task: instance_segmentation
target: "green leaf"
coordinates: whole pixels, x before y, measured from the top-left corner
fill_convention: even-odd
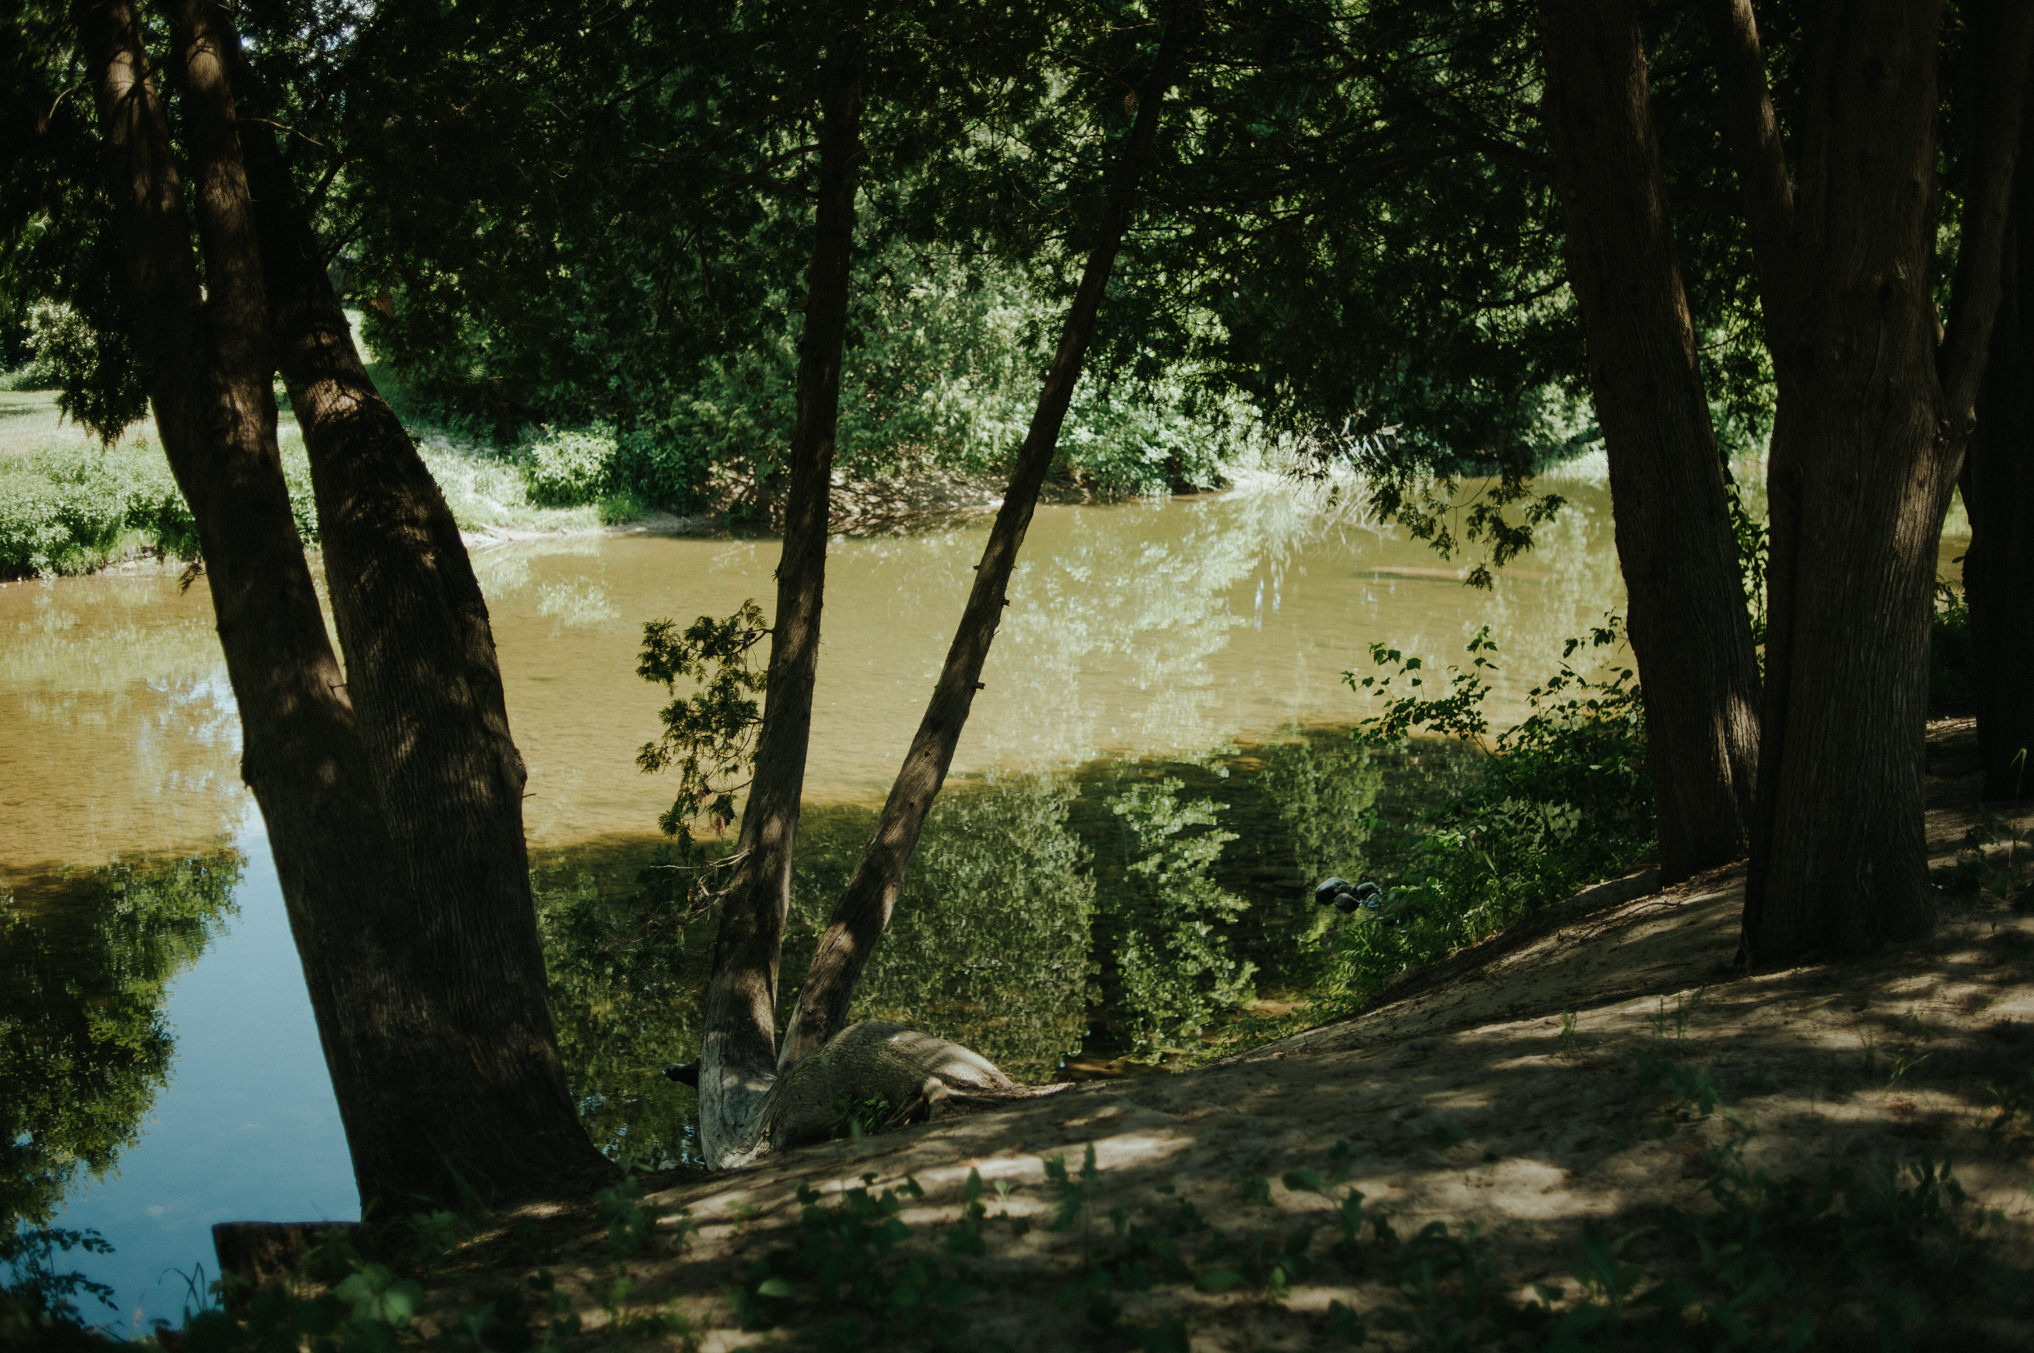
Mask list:
[[[1322,1180],[1316,1172],[1308,1169],[1298,1169],[1285,1172],[1282,1177],[1282,1182],[1289,1191],[1319,1193],[1323,1191]]]
[[[1234,1270],[1217,1268],[1204,1271],[1197,1277],[1195,1285],[1198,1290],[1208,1293],[1219,1293],[1240,1285],[1246,1281],[1244,1275]]]

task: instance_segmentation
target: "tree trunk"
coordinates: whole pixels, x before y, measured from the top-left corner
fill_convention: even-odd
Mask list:
[[[702,1149],[709,1167],[736,1163],[755,1154],[776,1063],[775,1014],[781,941],[788,911],[790,879],[809,737],[823,598],[828,512],[850,278],[856,180],[859,165],[864,39],[857,22],[849,22],[832,38],[821,74],[818,205],[797,380],[797,411],[790,449],[790,479],[762,723],[757,740],[755,767],[737,846],[738,863],[725,900],[705,1005],[699,1081]]]
[[[1555,139],[1570,281],[1580,305],[1589,354],[1593,398],[1608,453],[1618,553],[1628,592],[1628,629],[1645,691],[1649,766],[1655,799],[1663,881],[1670,883],[1743,854],[1751,809],[1757,744],[1758,673],[1720,464],[1672,235],[1650,110],[1646,59],[1633,0],[1541,0],[1541,23],[1547,70],[1545,114]]]
[[[201,302],[162,106],[150,81],[137,17],[129,3],[95,4],[80,19],[99,94],[142,350],[163,445],[197,521],[245,740],[243,773],[263,811],[364,1204],[454,1203],[473,1193],[523,1197],[602,1164],[576,1125],[551,1036],[529,896],[482,898],[487,882],[464,894],[426,861],[435,851],[482,870],[464,851],[497,852],[488,881],[522,869],[518,766],[512,842],[498,821],[485,840],[468,803],[499,788],[463,784],[434,740],[458,735],[420,722],[483,724],[489,717],[472,681],[452,700],[413,688],[441,660],[412,658],[409,689],[386,656],[414,641],[349,598],[340,626],[360,652],[344,678],[335,661],[290,512],[275,441],[268,306],[302,312],[302,269],[275,268],[258,241],[290,204],[271,184],[260,223],[248,189],[229,76],[238,42],[216,5],[185,0],[173,16],[184,135],[191,160],[207,287]],[[293,385],[350,384],[341,399],[299,401],[315,459],[352,451],[333,407],[358,408],[373,398],[362,372],[324,373],[300,350]],[[353,530],[354,569],[378,575],[381,606],[399,618],[415,611],[414,513],[377,552]],[[470,645],[471,631],[441,613],[435,618]],[[350,536],[346,522],[328,525],[328,541]],[[436,759],[437,784],[413,767]],[[432,569],[456,572],[442,555]]]
[[[1007,603],[1007,587],[1078,380],[1110,274],[1135,204],[1136,185],[1151,155],[1161,106],[1174,78],[1194,10],[1188,2],[1174,7],[1151,70],[1137,89],[1135,118],[1116,169],[1107,206],[1001,507],[979,563],[973,587],[930,700],[882,812],[809,967],[780,1061],[787,1069],[820,1049],[844,1027],[853,990],[892,914],[905,872],[932,804],[941,787],[980,684],[980,675]]]
[[[2019,800],[2034,792],[2034,775],[2028,761],[2034,742],[2034,646],[2034,174],[2028,171],[2031,136],[2023,136],[2011,223],[2003,256],[2002,298],[1961,481],[1972,533],[1963,568],[1974,658],[1971,675],[1986,800]]]
[[[1828,9],[1810,36],[1795,202],[1783,203],[1758,185],[1786,180],[1769,166],[1779,142],[1746,135],[1765,96],[1748,4],[1737,0],[1718,30],[1752,221],[1779,400],[1770,463],[1771,545],[1765,717],[1743,940],[1751,961],[1770,964],[1817,952],[1852,954],[1926,932],[1933,920],[1922,833],[1922,762],[1929,610],[1941,518],[1959,460],[1997,297],[1997,260],[2026,70],[2029,17],[2019,5],[1992,36],[1997,65],[1984,93],[1989,141],[1974,157],[1949,332],[1939,346],[1932,288],[1938,7],[1886,0]]]
[[[377,1193],[452,1196],[445,1163],[499,1191],[521,1192],[610,1170],[580,1126],[558,1051],[530,882],[522,810],[525,765],[510,736],[503,689],[485,602],[452,514],[400,421],[369,379],[271,134],[251,137],[250,170],[254,178],[277,361],[305,439],[320,523],[324,569],[352,698],[405,897],[389,940],[405,935],[420,1022],[430,1036],[407,1047],[403,1064],[373,1068],[383,1078],[403,1070],[405,1114],[374,1124]]]

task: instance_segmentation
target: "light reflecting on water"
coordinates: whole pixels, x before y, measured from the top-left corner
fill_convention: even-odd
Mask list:
[[[1025,1076],[1048,1075],[1075,1049],[1144,1056],[1178,1043],[1235,991],[1306,982],[1305,943],[1323,920],[1293,900],[1310,876],[1363,869],[1368,817],[1415,781],[1352,758],[1344,734],[1289,738],[1281,730],[1347,724],[1367,711],[1341,678],[1381,642],[1444,667],[1484,623],[1501,644],[1493,720],[1516,719],[1525,690],[1557,669],[1563,642],[1622,605],[1604,493],[1586,481],[1560,486],[1572,504],[1488,593],[1462,587],[1458,568],[1353,508],[1282,488],[1218,498],[1040,510],[956,765],[899,914],[859,997],[862,1015],[903,1015],[975,1043]],[[77,1157],[62,1223],[107,1231],[124,1311],[174,1317],[180,1287],[157,1278],[210,1262],[211,1220],[347,1216],[353,1206],[345,1156],[266,851],[238,775],[238,734],[202,578],[185,593],[164,573],[0,585],[0,892],[17,896],[5,993],[29,1002],[23,955],[76,919],[78,880],[109,865],[238,849],[237,917],[206,921],[134,991],[158,1060],[128,1068],[104,1178],[78,1188],[105,1159]],[[664,696],[634,675],[642,623],[771,603],[776,542],[635,537],[535,541],[483,551],[474,559],[491,607],[514,731],[530,768],[527,822],[539,871],[562,1026],[591,1127],[617,1155],[683,1156],[688,1094],[654,1073],[695,1050],[700,936],[645,936],[626,906],[671,788],[633,765]],[[987,523],[922,535],[836,541],[832,550],[800,877],[786,973],[795,976],[918,719],[987,532]],[[596,970],[620,951],[643,960],[622,984]]]
[[[1517,718],[1525,689],[1558,668],[1562,642],[1622,603],[1602,495],[1584,486],[1571,509],[1543,531],[1535,555],[1502,572],[1493,592],[1469,589],[1423,545],[1348,508],[1324,509],[1284,491],[1039,511],[956,763],[955,773],[1062,766],[1104,755],[1192,753],[1298,722],[1349,722],[1364,711],[1340,674],[1368,663],[1373,640],[1450,662],[1480,625],[1491,623],[1506,655],[1490,710],[1501,722]],[[533,843],[561,846],[607,833],[640,831],[669,803],[665,786],[634,771],[634,751],[651,736],[661,693],[633,675],[643,620],[728,614],[750,597],[772,602],[775,542],[634,538],[517,544],[477,556],[502,655],[514,731],[531,767],[527,819]],[[869,802],[886,791],[943,657],[987,530],[985,525],[924,535],[836,541],[831,555],[807,794],[815,802]]]

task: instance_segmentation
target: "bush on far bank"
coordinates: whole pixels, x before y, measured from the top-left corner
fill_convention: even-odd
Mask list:
[[[105,447],[87,441],[54,445],[18,456],[0,457],[0,577],[80,574],[153,552],[176,559],[195,559],[199,552],[196,525],[160,450],[144,438]],[[308,542],[316,539],[315,515],[311,507],[308,465],[300,440],[292,437],[283,442],[283,462],[298,528]]]

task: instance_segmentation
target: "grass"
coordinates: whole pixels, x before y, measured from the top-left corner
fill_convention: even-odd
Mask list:
[[[53,391],[0,391],[0,578],[83,574],[138,557],[194,560],[199,553],[196,527],[148,423],[138,425],[110,447],[60,417]],[[633,520],[647,511],[642,501],[624,493],[567,503],[535,470],[538,453],[520,444],[504,448],[454,427],[410,421],[419,449],[463,532],[583,531]],[[284,410],[279,431],[294,517],[307,544],[317,539],[307,460],[295,419]]]

